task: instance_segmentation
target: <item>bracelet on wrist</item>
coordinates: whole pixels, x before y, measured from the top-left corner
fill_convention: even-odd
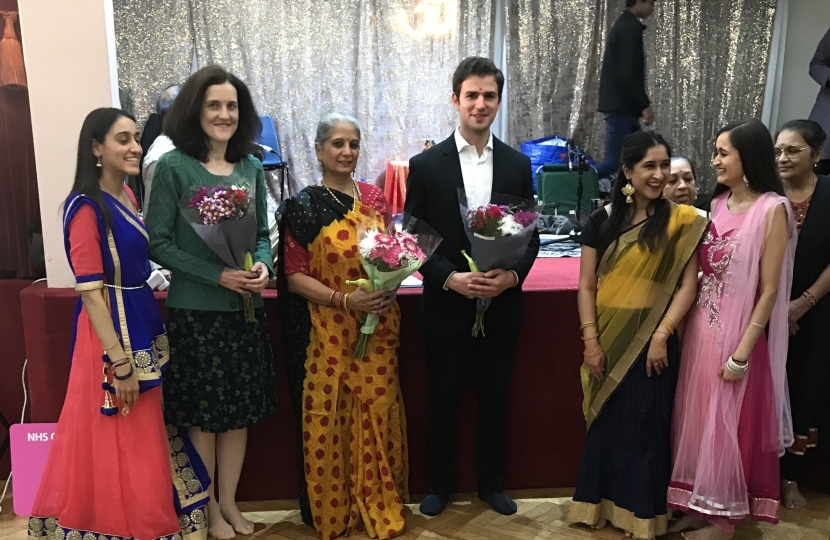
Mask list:
[[[805,290],[802,294],[803,297],[807,299],[807,300],[813,307],[817,305],[817,300],[815,296],[807,290]]]
[[[594,352],[588,353],[589,352],[584,352],[584,355],[588,357],[593,357],[598,355],[602,353],[602,351],[601,347],[597,347],[597,348]]]
[[[125,357],[125,358],[120,359],[112,362],[111,365],[112,369],[118,368],[119,367],[130,363],[130,359]]]
[[[727,359],[726,368],[731,372],[738,375],[743,374],[747,371],[749,365],[748,361],[744,360],[745,361],[736,360],[731,356]]]
[[[121,381],[125,381],[129,379],[133,376],[134,372],[134,370],[131,364],[130,363],[130,368],[129,372],[125,375],[120,376],[113,371],[113,376],[116,380]]]

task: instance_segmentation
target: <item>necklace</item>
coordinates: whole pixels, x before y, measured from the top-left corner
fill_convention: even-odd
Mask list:
[[[343,203],[325,183],[324,180],[321,180],[321,185],[325,188],[332,198],[334,198],[339,204],[345,208],[349,207]],[[351,184],[353,200],[352,210],[354,210],[355,205],[357,201],[360,201],[359,193],[355,185],[355,181],[351,181]]]

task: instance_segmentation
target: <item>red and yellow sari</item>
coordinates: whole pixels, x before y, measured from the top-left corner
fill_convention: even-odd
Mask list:
[[[352,356],[363,314],[310,302],[288,291],[286,277],[290,273],[302,272],[343,293],[356,290],[345,281],[365,277],[357,250],[357,225],[384,229],[390,220],[382,193],[375,186],[360,184],[362,202],[338,192],[335,197],[323,187],[309,187],[282,205],[280,224],[279,295],[292,400],[300,429],[301,486],[300,498],[304,521],[314,525],[321,538],[328,539],[357,530],[367,532],[371,538],[393,538],[405,528],[404,502],[408,497],[408,466],[404,410],[398,377],[398,358],[400,310],[396,302],[381,318],[376,331],[369,339],[364,358],[356,359]]]

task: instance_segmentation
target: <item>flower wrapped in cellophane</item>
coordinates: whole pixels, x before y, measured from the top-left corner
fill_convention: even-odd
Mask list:
[[[181,213],[195,231],[211,249],[228,267],[247,271],[251,271],[253,264],[252,254],[255,250],[257,227],[255,207],[255,184],[242,183],[238,185],[225,185],[201,186],[193,189],[184,195],[179,204]],[[244,311],[248,322],[256,322],[252,296],[243,294]]]
[[[346,281],[357,285],[366,292],[374,292],[382,289],[392,291],[397,289],[404,280],[418,270],[435,250],[442,240],[438,234],[422,221],[412,218],[405,218],[401,231],[384,232],[377,229],[358,229],[358,250],[364,271],[368,275],[365,279]],[[357,343],[354,353],[354,358],[363,358],[369,337],[373,334],[380,319],[376,314],[370,313],[363,318]]]
[[[468,261],[471,272],[485,272],[495,269],[509,269],[524,256],[535,228],[541,206],[534,201],[495,193],[492,194],[490,204],[471,209],[467,208],[466,195],[463,190],[459,190],[459,205],[467,236],[471,246],[471,254],[461,251]],[[471,332],[473,336],[484,335],[484,315],[491,304],[492,298],[476,298],[476,318]]]

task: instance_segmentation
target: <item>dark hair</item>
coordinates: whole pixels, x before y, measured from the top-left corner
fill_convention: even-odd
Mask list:
[[[671,156],[671,162],[682,160],[685,161],[689,164],[695,183],[697,183],[698,178],[694,164],[692,160],[682,155]]]
[[[489,58],[472,56],[465,59],[457,66],[452,78],[453,92],[459,99],[463,82],[472,76],[494,76],[498,87],[498,99],[501,101],[505,79],[503,73]]]
[[[638,0],[626,0],[626,8],[628,8],[632,7],[636,4]]]
[[[657,146],[663,146],[671,158],[671,147],[659,134],[643,131],[639,131],[627,136],[624,140],[621,152],[621,166],[611,188],[611,214],[600,228],[598,253],[602,254],[618,240],[620,234],[631,226],[631,217],[628,212],[629,206],[621,189],[628,183],[622,167],[632,169],[645,158],[649,150]],[[668,225],[671,214],[671,202],[661,197],[651,202],[654,212],[645,223],[639,235],[638,242],[641,249],[653,252],[663,245],[667,238]]]
[[[240,79],[220,66],[212,65],[203,68],[192,74],[187,80],[163,121],[163,131],[172,141],[176,147],[188,155],[203,162],[208,160],[208,144],[207,137],[201,127],[201,113],[205,94],[208,87],[225,83],[231,83],[236,90],[239,110],[239,118],[236,131],[228,143],[225,158],[228,162],[234,163],[255,152],[255,140],[261,131],[262,125],[248,88]]]
[[[764,124],[755,118],[741,123],[725,125],[717,134],[716,138],[725,133],[729,133],[731,145],[736,149],[739,155],[749,187],[752,191],[762,194],[768,192],[773,192],[784,197],[783,184],[778,174],[773,142],[771,134]],[[712,197],[714,199],[731,188],[719,183],[715,188]]]
[[[820,124],[812,120],[792,120],[785,124],[775,136],[776,140],[782,131],[793,131],[798,133],[815,153],[821,152],[824,143],[827,138],[827,135]]]
[[[76,168],[74,181],[70,194],[79,193],[89,197],[101,210],[108,231],[111,225],[112,217],[109,208],[105,202],[100,185],[101,168],[97,166],[98,159],[93,152],[93,141],[103,144],[107,134],[120,117],[127,117],[135,122],[135,118],[124,110],[113,108],[98,108],[89,113],[83,123],[79,137]]]

